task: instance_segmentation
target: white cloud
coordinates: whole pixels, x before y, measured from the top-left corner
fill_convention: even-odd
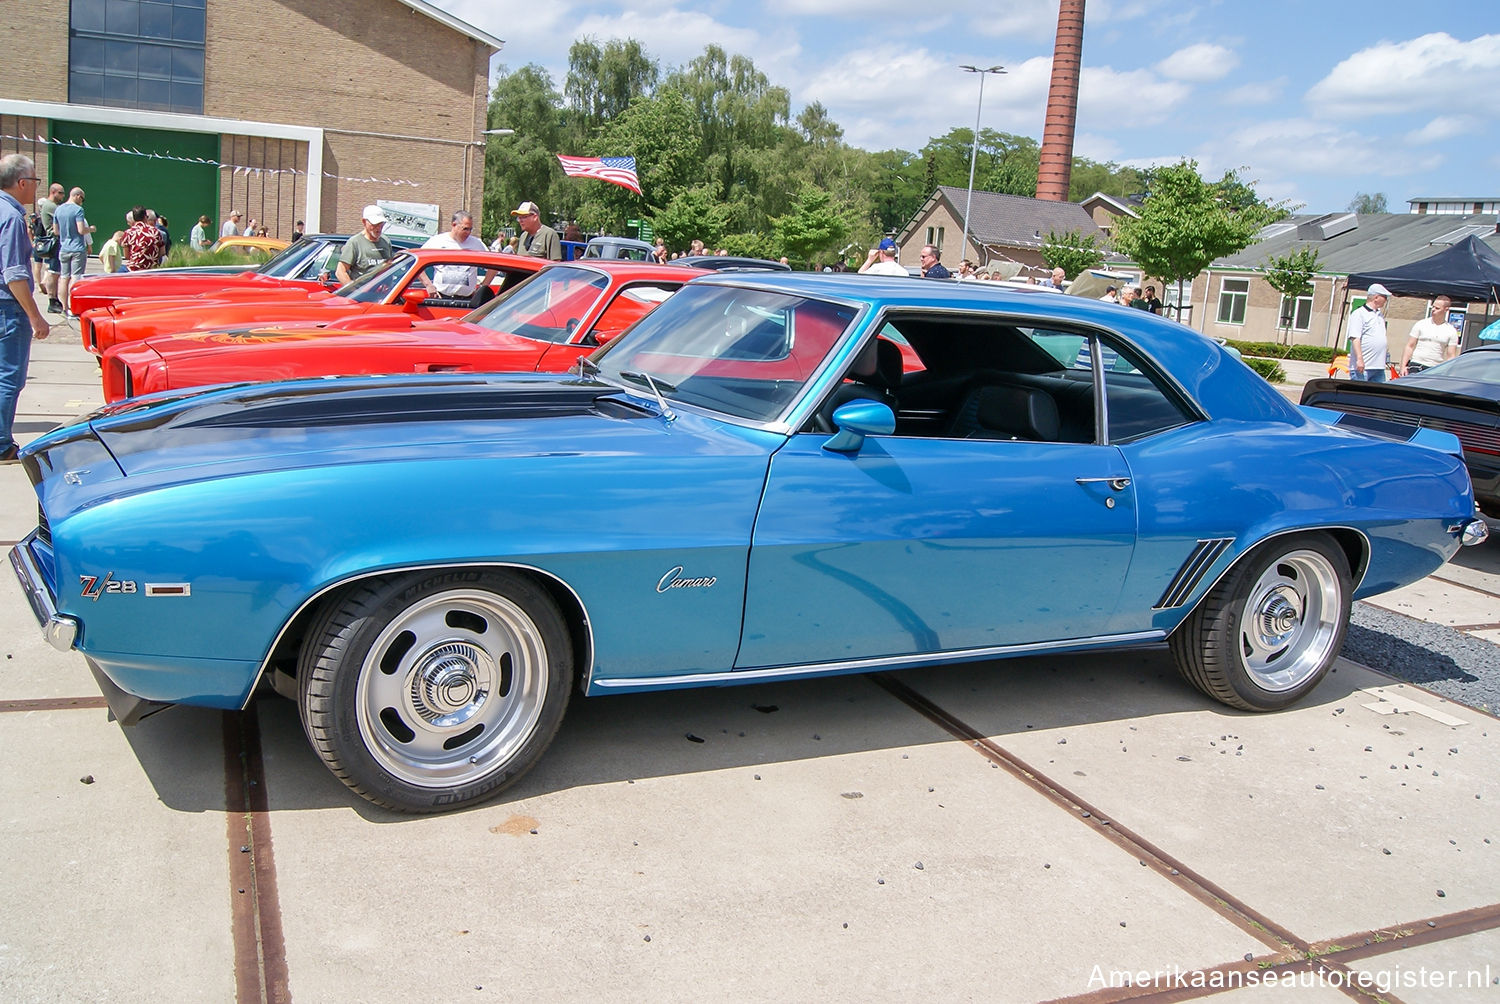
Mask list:
[[[1476,99],[1492,103],[1494,93],[1500,89],[1500,34],[1483,35],[1464,43],[1440,31],[1402,42],[1382,42],[1348,56],[1307,92],[1307,101],[1315,113],[1347,117],[1382,115],[1398,112],[1474,107]]]
[[[1437,116],[1420,129],[1407,134],[1407,142],[1414,144],[1424,144],[1444,141],[1471,131],[1484,129],[1483,123],[1469,116]]]
[[[1083,67],[1079,98],[1078,127],[1103,130],[1127,114],[1132,125],[1148,124],[1165,121],[1173,109],[1188,97],[1190,89],[1182,82],[1159,79],[1151,70],[1118,71],[1110,67]]]
[[[658,59],[664,70],[688,62],[702,53],[707,45],[716,44],[730,54],[745,54],[753,57],[766,50],[774,50],[773,46],[765,44],[760,33],[753,30],[728,26],[707,15],[693,11],[660,9],[645,13],[628,10],[618,14],[593,14],[580,20],[571,34],[574,38],[592,36],[600,39],[631,38],[642,40],[650,54]],[[757,58],[756,67],[764,72],[767,67]],[[773,76],[772,83],[784,83]]]
[[[1239,64],[1239,57],[1232,50],[1220,45],[1208,43],[1198,43],[1179,50],[1156,64],[1155,69],[1165,77],[1192,82],[1204,82],[1222,79]]]
[[[1243,177],[1253,180],[1265,173],[1279,178],[1324,176],[1344,182],[1351,191],[1379,189],[1377,178],[1410,177],[1440,166],[1444,158],[1439,152],[1410,150],[1388,137],[1362,132],[1308,119],[1284,119],[1253,124],[1210,142],[1196,154],[1207,175],[1244,167]],[[1285,196],[1266,185],[1257,189],[1278,198]]]
[[[1288,82],[1287,77],[1282,76],[1268,81],[1260,81],[1244,84],[1225,93],[1222,100],[1227,104],[1239,106],[1249,106],[1269,104],[1278,100],[1281,96]]]
[[[1074,139],[1074,155],[1098,162],[1117,161],[1121,149],[1118,143],[1111,139],[1094,133],[1077,132]]]

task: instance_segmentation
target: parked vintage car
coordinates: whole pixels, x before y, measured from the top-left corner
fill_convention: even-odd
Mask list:
[[[790,271],[790,266],[778,261],[750,257],[723,255],[687,255],[671,261],[675,265],[699,268],[715,271]]]
[[[699,276],[566,376],[437,374],[292,381],[131,400],[35,440],[20,453],[39,500],[40,524],[10,555],[48,640],[87,659],[116,717],[127,724],[165,703],[243,708],[262,681],[296,701],[313,749],[354,792],[395,810],[432,811],[488,798],[520,776],[550,743],[574,691],[592,695],[794,678],[1166,642],[1191,684],[1236,709],[1286,708],[1317,686],[1340,652],[1352,601],[1419,580],[1485,532],[1453,436],[1424,430],[1354,430],[1304,413],[1215,343],[1160,317],[1073,297],[1018,295],[977,283],[921,283],[842,275],[765,273]],[[910,345],[926,368],[904,377],[895,337]]]
[[[321,325],[307,323],[163,335],[115,345],[102,355],[101,372],[105,401],[111,402],[135,395],[221,383],[272,380],[325,375],[513,371],[563,372],[651,310],[700,271],[625,261],[580,262],[548,265],[465,317],[416,322],[406,315],[362,316]]]
[[[408,315],[423,319],[461,316],[504,289],[548,264],[536,258],[483,251],[415,249],[397,253],[387,264],[330,293],[325,290],[238,289],[203,297],[166,300],[135,299],[83,315],[79,321],[84,347],[100,355],[114,345],[166,333],[210,330],[239,325],[302,322],[325,324],[345,318]],[[440,296],[430,288],[449,270],[478,273],[480,279],[494,271],[491,281],[465,296]]]
[[[1418,427],[1453,433],[1462,444],[1463,456],[1479,503],[1488,515],[1500,519],[1500,345],[1488,344],[1396,381],[1382,383],[1319,378],[1305,384],[1300,402],[1348,414],[1350,425],[1371,419],[1407,428]]]
[[[336,288],[337,283],[331,280],[332,266],[349,234],[313,234],[304,237],[258,267],[248,268],[244,265],[193,266],[88,275],[74,282],[70,289],[70,310],[79,316],[95,308],[108,307],[127,298],[156,297],[183,297],[215,293],[234,288],[283,288],[309,290]],[[404,249],[419,244],[410,238],[393,238],[393,244]]]

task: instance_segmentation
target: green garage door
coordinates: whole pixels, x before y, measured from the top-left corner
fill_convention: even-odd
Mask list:
[[[52,135],[62,144],[87,142],[89,147],[109,146],[132,151],[128,154],[66,145],[51,146],[51,175],[45,182],[59,182],[67,188],[82,187],[86,193],[85,209],[90,223],[97,227],[94,246],[96,252],[115,230],[124,229],[124,213],[135,205],[143,205],[168,218],[174,243],[185,243],[199,215],[215,216],[218,203],[219,169],[216,165],[138,156],[134,152],[219,160],[219,135],[141,129],[60,121],[51,122]]]

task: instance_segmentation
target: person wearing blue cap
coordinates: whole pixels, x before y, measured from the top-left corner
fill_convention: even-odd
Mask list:
[[[898,253],[898,247],[892,239],[887,237],[881,239],[877,247],[870,250],[866,261],[858,270],[859,274],[889,275],[906,277],[910,274],[896,260]]]

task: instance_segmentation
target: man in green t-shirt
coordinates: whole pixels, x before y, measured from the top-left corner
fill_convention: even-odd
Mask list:
[[[556,231],[540,221],[539,209],[535,203],[527,201],[511,212],[523,234],[519,247],[519,253],[527,255],[557,261],[562,259],[560,239]]]
[[[340,283],[346,284],[375,269],[391,259],[393,252],[392,244],[382,234],[386,219],[384,211],[374,204],[365,207],[362,212],[363,231],[350,238],[342,249],[336,271]]]

